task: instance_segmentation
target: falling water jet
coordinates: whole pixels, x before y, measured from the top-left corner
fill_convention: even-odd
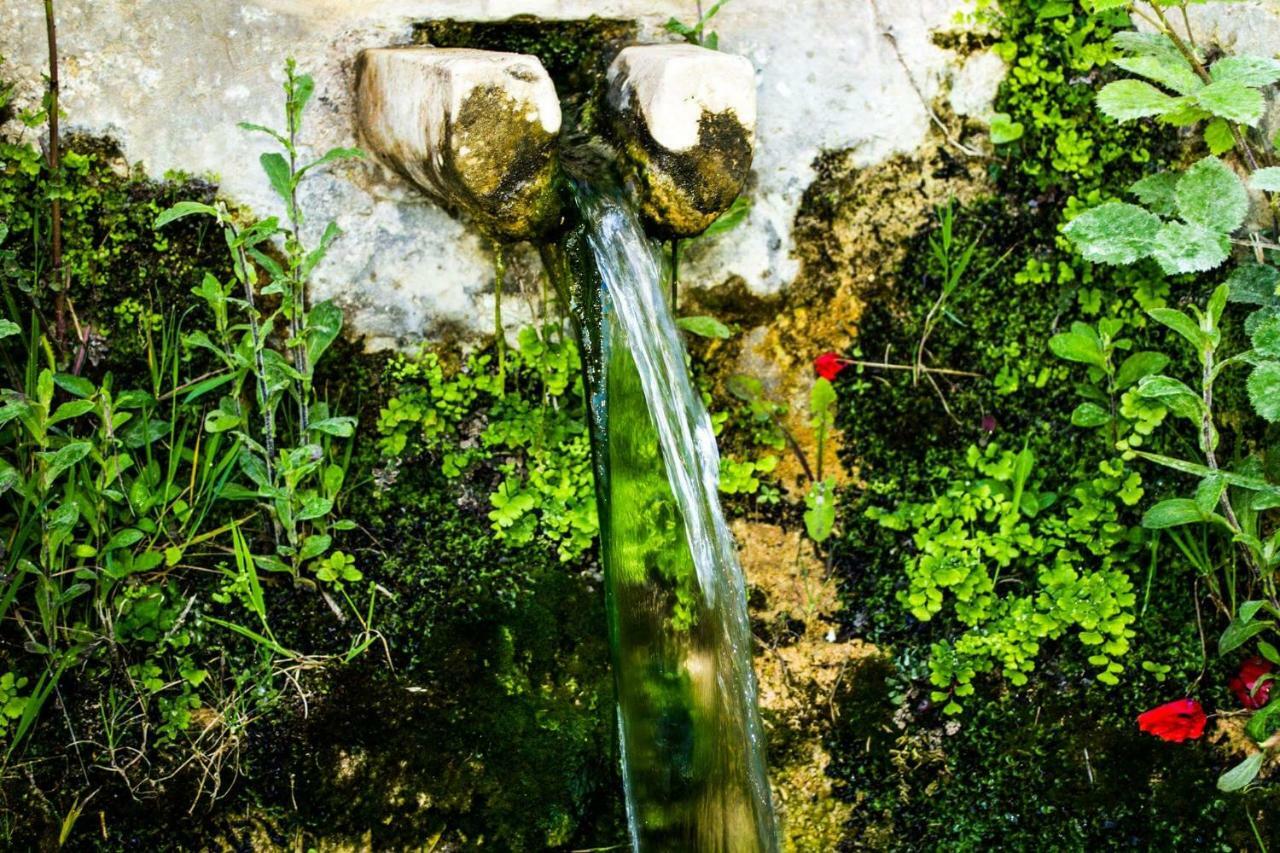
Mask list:
[[[557,154],[545,137],[560,120],[545,96],[546,71],[532,57],[424,48],[365,52],[360,64],[359,102],[362,129],[383,159],[434,197],[464,211],[495,238],[539,240],[559,218],[559,238],[540,242],[546,268],[571,314],[581,345],[590,419],[628,819],[636,851],[773,852],[778,846],[758,713],[743,576],[717,497],[718,453],[709,417],[688,375],[682,342],[663,294],[661,264],[640,220],[665,237],[697,234],[732,202],[746,178],[754,132],[754,76],[744,59],[683,45],[625,49],[609,69],[609,106],[625,191],[603,176],[568,178],[573,204],[564,214],[548,194]],[[472,103],[500,104],[499,121],[485,134],[470,129],[485,113],[461,108]]]

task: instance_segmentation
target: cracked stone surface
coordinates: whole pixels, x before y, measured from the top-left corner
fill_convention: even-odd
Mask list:
[[[692,0],[259,0],[177,4],[153,0],[59,0],[65,120],[69,129],[114,135],[129,158],[157,176],[170,169],[217,176],[226,195],[267,216],[281,209],[254,164],[269,142],[236,128],[237,121],[279,124],[283,59],[292,55],[316,80],[316,93],[303,133],[312,153],[357,142],[354,102],[355,62],[361,50],[410,43],[413,22],[433,19],[501,20],[520,13],[555,20],[594,16],[635,19],[643,42],[671,42],[662,25],[672,16],[688,21],[695,14]],[[873,165],[921,146],[931,123],[923,101],[945,95],[960,57],[933,44],[932,33],[952,29],[965,0],[876,1],[806,0],[803,10],[783,11],[771,0],[733,0],[713,21],[722,50],[746,57],[755,69],[758,102],[757,139],[748,185],[754,205],[745,224],[702,245],[682,263],[682,279],[691,287],[713,287],[737,275],[754,293],[777,293],[797,275],[791,227],[803,193],[814,177],[813,162],[822,151],[852,149],[858,165]],[[357,160],[317,173],[301,199],[317,232],[330,217],[346,231],[314,278],[316,297],[337,297],[348,310],[350,327],[369,336],[370,347],[403,346],[451,332],[483,332],[491,325],[493,274],[484,236],[458,222],[404,179],[373,163]],[[19,83],[19,109],[38,104],[45,53],[42,8],[25,0],[0,0],[0,72]],[[512,299],[506,325],[519,325],[522,300]],[[15,122],[4,129],[10,135],[35,135]]]

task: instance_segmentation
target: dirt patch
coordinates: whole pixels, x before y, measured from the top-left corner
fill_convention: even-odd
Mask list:
[[[751,614],[756,636],[761,643],[756,660],[761,706],[771,745],[771,778],[787,851],[824,851],[836,849],[851,808],[832,796],[832,780],[825,771],[831,759],[823,745],[825,735],[838,716],[837,689],[847,668],[855,661],[877,652],[874,647],[859,641],[837,642],[833,619],[841,606],[833,581],[825,575],[825,568],[801,533],[767,523],[739,521],[732,525],[742,563],[751,591]]]

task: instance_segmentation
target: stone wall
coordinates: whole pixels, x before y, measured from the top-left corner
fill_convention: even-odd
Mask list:
[[[518,14],[550,19],[579,19],[593,15],[636,21],[642,41],[670,41],[662,26],[669,17],[696,18],[693,0],[218,0],[176,3],[159,0],[58,0],[66,127],[116,137],[129,161],[158,176],[170,169],[212,175],[228,197],[262,214],[281,212],[256,163],[266,139],[237,129],[237,121],[279,124],[283,59],[291,55],[316,78],[317,89],[304,138],[314,150],[356,143],[352,111],[352,67],[361,48],[409,42],[415,22],[434,19],[500,20]],[[983,53],[963,58],[934,44],[934,33],[954,28],[964,0],[806,0],[792,5],[766,0],[731,0],[714,21],[722,49],[747,56],[757,68],[759,131],[752,180],[753,210],[746,225],[690,251],[681,269],[685,286],[713,286],[737,275],[756,293],[776,293],[796,276],[791,227],[816,156],[826,149],[852,149],[860,165],[872,165],[921,146],[931,121],[927,105],[947,93],[955,110],[984,114],[1004,71],[998,59]],[[404,345],[453,330],[468,333],[491,328],[493,268],[484,241],[374,163],[350,163],[316,176],[304,197],[314,230],[333,217],[346,232],[315,277],[316,297],[336,297],[347,307],[351,325],[377,347]],[[0,0],[0,75],[19,82],[19,108],[38,102],[46,59],[42,5],[24,0]],[[512,297],[504,308],[516,324],[529,303]],[[516,269],[537,270],[532,251],[524,250],[514,262]],[[11,121],[7,134],[37,133]]]

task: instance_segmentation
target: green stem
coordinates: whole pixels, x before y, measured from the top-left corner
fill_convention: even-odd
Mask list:
[[[503,328],[501,309],[501,301],[504,284],[506,263],[503,245],[495,243],[494,248],[495,288],[494,320],[495,326],[495,347],[497,352],[499,381],[505,385],[505,336]]]

